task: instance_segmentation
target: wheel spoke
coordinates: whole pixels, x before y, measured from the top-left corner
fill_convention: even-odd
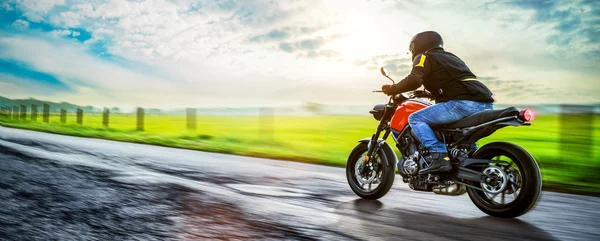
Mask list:
[[[383,162],[379,155],[375,154],[370,161],[365,161],[366,153],[365,153],[355,162],[354,167],[354,177],[357,187],[362,190],[367,192],[371,192],[378,187],[382,180],[382,175],[383,171],[382,168]]]
[[[494,194],[492,194],[490,195],[490,199],[493,201],[498,195],[498,193]]]
[[[515,202],[521,197],[520,193],[525,180],[524,179],[523,166],[518,158],[509,153],[501,152],[492,152],[494,153],[484,154],[479,158],[491,160],[491,162],[488,167],[483,167],[481,172],[491,179],[493,179],[488,182],[482,180],[480,184],[483,192],[477,192],[478,196],[485,199],[489,206],[500,208]]]

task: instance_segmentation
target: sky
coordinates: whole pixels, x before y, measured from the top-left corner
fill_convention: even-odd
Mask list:
[[[98,106],[204,107],[283,106],[312,102],[340,105],[372,104],[387,101],[383,95],[370,93],[389,81],[380,75],[379,67],[387,67],[395,80],[401,80],[410,70],[409,42],[412,36],[422,31],[435,30],[443,36],[446,50],[459,56],[492,91],[498,104],[549,104],[566,103],[583,104],[600,103],[600,1],[591,0],[551,1],[519,1],[333,0],[269,0],[221,1],[161,0],[4,0],[0,4],[0,95],[11,98],[33,98]]]

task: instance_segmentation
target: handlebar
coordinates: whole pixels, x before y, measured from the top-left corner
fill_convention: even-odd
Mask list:
[[[432,97],[431,93],[424,90],[415,90],[417,91],[412,91],[401,93],[399,94],[404,94],[410,98],[430,98]],[[379,90],[375,90],[371,92],[374,93],[383,93],[383,91]]]
[[[395,103],[401,103],[407,100],[417,98],[426,98],[433,99],[431,93],[428,92],[424,90],[414,90],[416,91],[411,91],[398,94],[389,96],[390,97],[389,102],[390,104]],[[383,93],[383,91],[379,90],[374,90],[373,93]]]

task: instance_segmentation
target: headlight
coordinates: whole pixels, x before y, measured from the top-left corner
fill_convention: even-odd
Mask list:
[[[385,111],[385,104],[379,104],[373,107],[373,109],[368,113],[371,113],[376,120],[380,121],[382,118]]]

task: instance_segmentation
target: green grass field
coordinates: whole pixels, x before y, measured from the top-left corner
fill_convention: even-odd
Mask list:
[[[68,116],[66,124],[60,124],[58,116],[52,116],[50,124],[42,123],[39,117],[37,122],[0,119],[0,125],[63,134],[184,148],[214,152],[299,161],[337,166],[344,166],[348,155],[359,139],[371,136],[378,123],[371,117],[325,116],[303,117],[289,117],[277,116],[262,123],[258,117],[247,116],[241,117],[214,117],[202,116],[198,117],[196,131],[186,131],[186,116],[145,116],[145,132],[136,131],[136,115],[111,115],[109,128],[102,127],[101,115],[87,114],[82,126],[75,124],[75,115]],[[600,120],[593,120],[591,125],[576,125],[562,133],[565,137],[561,138],[560,116],[539,116],[530,127],[507,127],[480,141],[480,146],[493,141],[508,141],[523,146],[537,159],[542,169],[545,189],[596,195],[600,194],[600,136]],[[561,148],[561,139],[565,144]]]

